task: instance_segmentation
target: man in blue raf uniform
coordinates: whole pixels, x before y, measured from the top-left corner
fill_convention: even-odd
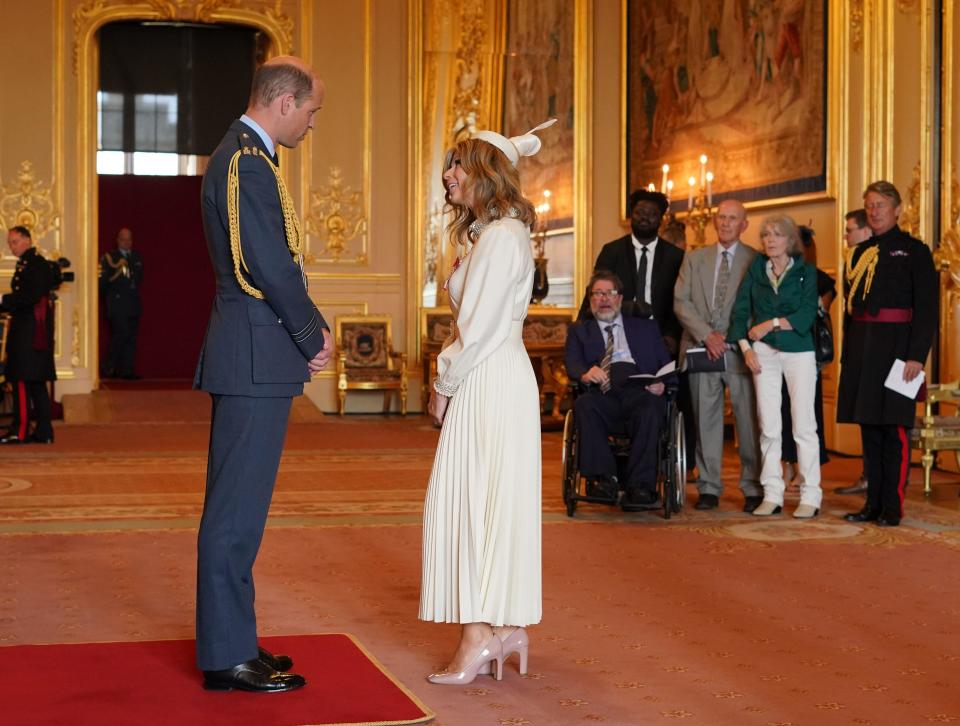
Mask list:
[[[18,259],[11,283],[11,292],[3,295],[0,301],[0,309],[11,314],[6,350],[7,354],[5,377],[12,385],[14,393],[14,414],[11,428],[0,440],[1,444],[42,443],[53,443],[48,382],[56,379],[53,349],[53,305],[52,292],[58,284],[51,263],[44,259],[33,245],[30,230],[22,226],[15,226],[8,231],[8,247]],[[30,434],[28,425],[31,417],[35,422],[35,430]]]
[[[120,228],[117,237],[117,248],[108,252],[100,259],[100,291],[104,298],[111,334],[105,374],[108,378],[115,377],[136,379],[135,366],[136,341],[141,311],[140,289],[143,279],[143,263],[141,255],[133,247],[132,232],[127,228]]]
[[[276,144],[293,149],[313,126],[313,116],[323,103],[325,88],[313,70],[296,57],[277,57],[260,67],[255,73],[247,112],[234,122],[212,156],[202,184],[202,208],[205,233],[216,278],[217,290],[193,386],[212,394],[212,414],[205,502],[198,538],[197,665],[204,673],[204,687],[212,690],[288,691],[305,685],[304,677],[287,672],[293,664],[287,656],[274,656],[257,645],[252,570],[263,533],[283,445],[292,397],[302,393],[304,382],[327,365],[333,350],[328,326],[308,296],[302,265],[302,236],[292,201],[277,167]]]

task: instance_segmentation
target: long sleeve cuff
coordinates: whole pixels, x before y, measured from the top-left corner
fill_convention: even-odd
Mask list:
[[[457,390],[457,386],[450,384],[444,383],[438,378],[434,380],[433,385],[434,390],[441,395],[452,397]]]

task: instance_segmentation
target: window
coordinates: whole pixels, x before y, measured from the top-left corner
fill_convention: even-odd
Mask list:
[[[139,94],[134,97],[134,138],[136,151],[130,152],[123,151],[125,107],[126,98],[123,94],[100,91],[97,95],[98,111],[98,135],[97,174],[122,174],[171,176],[182,175],[202,175],[206,165],[206,157],[177,153],[177,95]]]

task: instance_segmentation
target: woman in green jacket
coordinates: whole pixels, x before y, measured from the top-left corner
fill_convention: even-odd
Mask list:
[[[792,516],[804,519],[818,515],[822,497],[818,440],[814,407],[817,374],[814,350],[813,330],[817,309],[817,276],[815,267],[803,260],[797,224],[788,215],[772,215],[762,222],[760,235],[764,253],[756,256],[740,286],[732,312],[728,340],[739,346],[755,379],[762,462],[761,479],[765,498],[753,515],[770,516],[782,512],[785,485],[781,469],[781,389],[785,379],[791,401],[792,425],[798,451],[799,471],[802,478],[800,503]]]

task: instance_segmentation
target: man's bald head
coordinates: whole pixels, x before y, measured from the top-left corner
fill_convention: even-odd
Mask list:
[[[719,242],[726,248],[740,239],[741,234],[745,231],[748,225],[745,206],[739,201],[734,199],[727,199],[719,203],[714,219],[714,224]]]

